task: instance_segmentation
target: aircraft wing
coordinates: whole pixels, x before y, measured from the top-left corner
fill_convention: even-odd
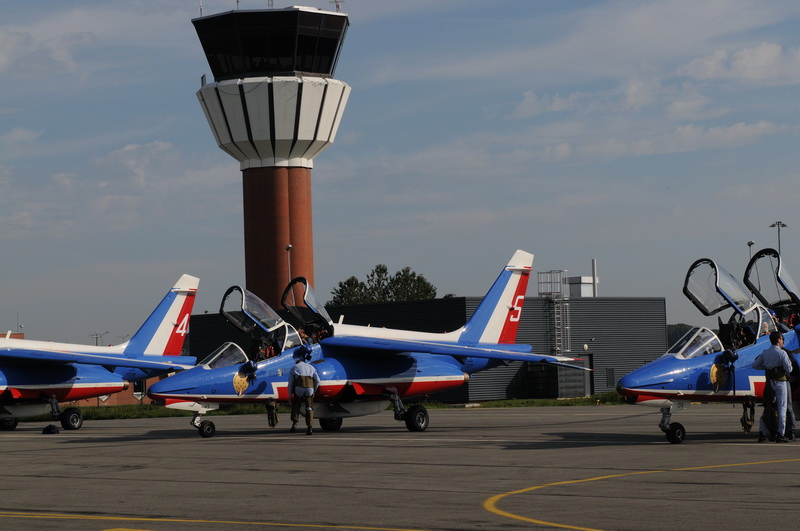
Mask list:
[[[176,369],[185,369],[193,367],[196,361],[195,357],[181,356],[148,356],[155,359],[145,359],[141,357],[131,357],[120,355],[119,356],[99,353],[89,353],[10,348],[0,349],[0,360],[32,361],[57,364],[72,363],[144,369],[169,370]],[[176,358],[175,362],[163,358]]]
[[[576,358],[533,354],[530,346],[513,344],[503,345],[507,350],[496,345],[486,346],[472,346],[450,343],[397,339],[374,338],[354,336],[334,336],[322,340],[320,344],[324,347],[333,347],[351,350],[380,351],[396,353],[409,352],[427,353],[434,355],[445,355],[457,357],[472,357],[494,359],[509,361],[524,361],[557,365],[582,370],[591,370],[586,368],[567,363],[580,360]]]

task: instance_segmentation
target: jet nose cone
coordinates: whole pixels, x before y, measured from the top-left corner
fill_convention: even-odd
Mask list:
[[[157,398],[158,395],[164,395],[173,393],[180,388],[180,375],[174,375],[157,382],[149,386],[147,393],[148,397],[153,398]]]
[[[633,404],[637,402],[637,394],[632,392],[631,389],[633,387],[630,376],[626,375],[617,382],[616,389],[617,393],[623,397],[625,402]]]

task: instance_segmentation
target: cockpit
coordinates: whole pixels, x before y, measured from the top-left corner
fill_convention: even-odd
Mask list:
[[[683,291],[689,300],[706,316],[714,315],[730,308],[734,311],[726,323],[718,317],[719,327],[718,335],[705,328],[692,330],[670,349],[670,353],[681,352],[684,358],[695,357],[712,345],[720,352],[724,349],[735,350],[754,343],[761,337],[777,329],[768,309],[754,299],[753,293],[727,271],[710,259],[699,259],[691,266],[686,276]],[[715,341],[708,342],[709,335],[714,336]],[[688,353],[683,347],[689,348]]]
[[[256,361],[275,355],[279,355],[288,350],[306,343],[315,343],[333,334],[333,324],[322,303],[303,277],[297,277],[290,282],[282,297],[282,306],[294,316],[300,324],[300,330],[296,329],[293,325],[283,320],[277,312],[253,293],[239,286],[233,286],[228,289],[223,297],[220,307],[220,313],[232,324],[244,333],[249,334],[263,357],[253,356]],[[288,305],[289,296],[293,299],[295,291],[302,292],[302,299],[306,306]]]
[[[763,305],[769,309],[774,316],[780,331],[784,332],[800,324],[800,300],[797,295],[798,290],[794,281],[786,269],[784,260],[775,249],[768,248],[760,251],[752,257],[745,271],[744,281],[747,286]]]
[[[691,329],[672,346],[664,356],[673,356],[685,359],[689,359],[714,353],[718,353],[724,350],[722,344],[717,336],[710,330],[706,328],[698,328],[696,327]]]
[[[242,349],[236,343],[228,342],[220,346],[210,354],[202,361],[198,365],[208,369],[213,369],[227,367],[244,363],[248,361],[248,358]]]
[[[302,341],[299,333],[292,325],[284,321],[272,308],[250,291],[238,286],[232,286],[226,292],[221,302],[220,313],[232,324],[241,331],[250,335],[254,340],[264,344],[262,348],[279,356],[285,350],[302,345]]]

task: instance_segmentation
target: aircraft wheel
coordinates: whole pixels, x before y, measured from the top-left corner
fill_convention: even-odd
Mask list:
[[[406,425],[409,431],[414,431],[419,432],[424,431],[427,429],[429,422],[429,417],[426,407],[419,405],[413,405],[406,411],[405,420]]]
[[[319,421],[320,428],[326,431],[335,431],[340,429],[344,420],[340,417],[335,417],[333,418],[320,418]]]
[[[5,418],[0,420],[0,431],[11,431],[17,428],[18,422],[18,418]]]
[[[203,421],[200,425],[198,429],[200,435],[204,438],[208,438],[212,437],[215,433],[215,424],[211,421]]]
[[[675,444],[679,444],[684,440],[686,433],[684,427],[679,423],[671,423],[669,429],[666,433],[667,440],[671,443]]]
[[[61,413],[60,419],[62,427],[66,430],[77,430],[82,426],[83,418],[79,409],[70,407],[65,410]]]

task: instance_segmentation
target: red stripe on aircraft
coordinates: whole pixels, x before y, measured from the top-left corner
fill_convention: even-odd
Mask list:
[[[53,396],[60,402],[76,400],[99,397],[103,395],[112,394],[122,391],[126,388],[125,384],[121,382],[115,383],[105,383],[94,387],[82,388],[70,388],[48,389],[46,394]]]
[[[190,292],[186,296],[178,316],[177,323],[174,327],[171,333],[164,351],[163,355],[181,355],[186,335],[188,331],[189,317],[195,301],[196,292]]]
[[[515,344],[523,305],[528,283],[530,276],[530,270],[522,271],[512,302],[513,307],[508,311],[500,337],[498,342],[502,344]]]

